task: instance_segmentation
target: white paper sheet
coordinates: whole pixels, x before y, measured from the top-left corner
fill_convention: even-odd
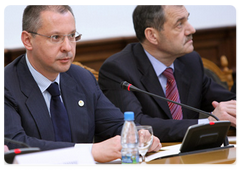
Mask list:
[[[15,158],[13,163],[18,164],[33,164],[37,165],[42,164],[46,165],[67,164],[85,164],[83,165],[95,164],[95,162],[88,148],[72,147],[68,148],[60,149],[45,151],[39,152],[26,154],[22,155],[15,156]]]
[[[148,162],[155,159],[167,156],[174,155],[180,153],[180,150],[181,144],[177,144],[177,145],[168,146],[166,147],[162,147],[160,151],[156,153],[146,157],[145,160],[147,162]]]

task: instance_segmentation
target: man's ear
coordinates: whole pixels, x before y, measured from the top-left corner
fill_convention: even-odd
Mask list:
[[[159,44],[158,43],[158,39],[157,38],[158,34],[157,30],[151,27],[147,27],[149,28],[146,28],[144,32],[145,34],[146,39],[151,43],[155,45]]]
[[[32,50],[32,38],[33,38],[31,34],[26,31],[23,31],[21,35],[21,38],[22,42],[27,50]]]

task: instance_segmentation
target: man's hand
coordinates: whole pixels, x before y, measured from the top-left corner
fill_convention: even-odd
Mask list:
[[[121,141],[121,136],[118,135],[114,137],[109,139],[102,142],[93,144],[92,149],[92,153],[94,160],[101,163],[113,161],[113,160],[121,158],[121,148],[122,150]],[[153,142],[149,150],[149,152],[156,151],[160,150],[160,149],[162,146],[159,139],[157,137],[153,136]]]
[[[143,143],[148,141],[151,140],[151,136],[152,136],[149,132],[150,131],[146,130],[143,129],[138,131],[139,138],[139,142],[143,142]],[[153,137],[153,139],[152,144],[148,151],[149,152],[158,151],[160,150],[162,146],[160,142],[159,138],[158,138],[154,136]]]
[[[214,115],[220,119],[218,120],[227,120],[231,122],[231,126],[237,127],[236,126],[236,101],[234,100],[230,100],[232,101],[221,102],[219,103],[215,101],[212,102],[213,107],[215,108],[213,112],[213,116]],[[210,117],[209,116],[209,121],[217,121],[214,118]]]
[[[158,138],[155,136],[153,136],[153,141],[151,146],[148,151],[148,152],[152,152],[155,151],[155,152],[160,150],[162,146],[160,142],[159,138]]]
[[[94,160],[101,163],[106,162],[112,161],[116,159],[121,158],[121,147],[122,149],[121,142],[121,137],[118,135],[114,137],[109,139],[102,142],[93,144],[92,149],[92,153]]]
[[[4,153],[9,151],[9,149],[7,145],[4,145]]]

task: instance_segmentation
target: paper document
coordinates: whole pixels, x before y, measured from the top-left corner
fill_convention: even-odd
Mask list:
[[[147,162],[148,162],[155,159],[167,156],[179,154],[180,152],[180,150],[181,144],[177,144],[177,145],[168,146],[166,147],[162,147],[160,151],[156,153],[146,157],[145,160]]]
[[[42,164],[48,165],[59,164],[85,164],[83,165],[95,164],[95,162],[91,154],[91,152],[90,150],[86,148],[76,147],[71,147],[69,148],[57,149],[53,150],[38,152],[15,156],[14,163],[15,164],[33,164],[37,165]]]

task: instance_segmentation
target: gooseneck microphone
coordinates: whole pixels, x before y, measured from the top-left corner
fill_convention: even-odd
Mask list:
[[[126,81],[122,81],[124,82],[121,82],[121,88],[129,91],[137,91],[151,96],[156,97],[169,102],[179,105],[193,111],[204,114],[208,116],[210,116],[214,118],[218,121],[220,120],[216,117],[216,116],[209,113],[193,107],[180,103],[176,102],[161,96],[151,93],[148,92],[140,89],[134,86]]]
[[[8,142],[24,147],[29,148],[31,147],[27,144],[19,141],[13,140],[9,138],[4,137],[4,141],[7,142]]]
[[[206,114],[204,115],[210,116],[217,120],[218,121],[220,120],[214,115],[199,109],[192,107],[188,105],[176,102],[161,96],[151,93],[148,92],[140,89],[131,84],[126,81],[124,81],[120,83],[122,89],[124,89],[130,91],[135,91],[143,93],[154,97],[159,98],[166,101],[171,102],[175,104],[179,105],[190,110],[197,112],[201,114]],[[228,138],[226,137],[224,142],[224,146],[225,146],[229,145]]]
[[[40,150],[39,148],[35,147],[31,147],[27,144],[22,142],[10,139],[5,137],[4,140],[6,142],[12,143],[18,145],[22,147],[25,147],[23,148],[19,148],[10,150],[4,153],[4,158],[7,163],[12,164],[14,159],[16,155],[26,154],[28,153],[39,152]]]

